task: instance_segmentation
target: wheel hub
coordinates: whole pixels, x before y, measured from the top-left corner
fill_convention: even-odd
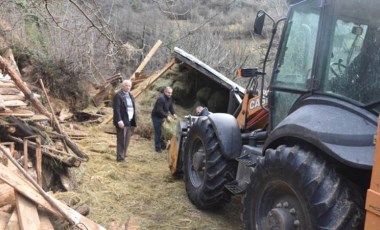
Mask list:
[[[285,205],[281,204],[277,204],[276,207],[270,210],[267,215],[266,222],[266,229],[281,230],[294,230],[298,229],[299,223],[300,225],[299,220],[298,221],[295,217],[295,209],[293,208],[289,208],[287,202],[284,202]]]
[[[192,161],[193,167],[194,170],[197,171],[202,171],[204,167],[204,159],[205,155],[204,155],[203,151],[198,150],[198,151],[194,153]]]

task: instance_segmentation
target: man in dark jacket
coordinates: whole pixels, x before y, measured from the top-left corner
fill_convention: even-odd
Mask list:
[[[171,87],[167,86],[164,90],[164,93],[159,96],[156,101],[154,105],[154,107],[151,114],[153,125],[155,133],[155,138],[154,142],[155,144],[155,151],[159,153],[161,152],[161,136],[162,130],[161,132],[163,121],[166,120],[167,122],[171,122],[173,118],[170,116],[170,112],[173,115],[174,119],[178,119],[173,106],[172,95],[172,91],[173,91]]]
[[[199,116],[208,116],[211,112],[210,113],[207,107],[199,106],[197,106],[196,109],[196,115]]]
[[[129,80],[123,80],[121,90],[114,95],[113,100],[113,123],[115,126],[117,131],[116,136],[117,134],[117,154],[116,158],[117,162],[121,162],[121,163],[125,162],[125,158],[127,154],[127,151],[130,140],[135,127],[136,127],[136,109],[135,105],[134,98],[130,92],[132,86],[132,82]]]

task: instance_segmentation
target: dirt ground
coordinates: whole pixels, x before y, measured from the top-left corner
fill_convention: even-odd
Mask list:
[[[75,124],[75,129],[88,135],[87,137],[77,142],[81,149],[89,155],[90,160],[84,163],[78,168],[72,169],[78,183],[78,188],[74,191],[58,194],[58,197],[73,206],[87,204],[90,208],[89,218],[107,228],[124,229],[128,226],[139,226],[139,229],[190,229],[194,230],[203,229],[207,230],[218,229],[243,229],[240,215],[242,208],[239,196],[233,197],[232,201],[221,209],[210,211],[201,211],[191,204],[187,197],[183,179],[173,177],[170,173],[167,161],[167,150],[159,154],[155,152],[153,146],[153,141],[136,136],[131,141],[126,164],[118,164],[115,159],[116,155],[115,150],[116,136],[105,132],[99,127],[95,125],[87,126]]]

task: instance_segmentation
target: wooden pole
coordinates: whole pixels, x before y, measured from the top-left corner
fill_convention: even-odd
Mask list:
[[[42,187],[42,155],[41,142],[41,138],[42,137],[38,136],[36,138],[37,149],[36,150],[36,164],[37,178],[37,182],[40,187]]]
[[[159,39],[152,48],[144,59],[136,70],[132,75],[130,78],[130,80],[134,80],[136,77],[136,73],[140,74],[143,69],[149,61],[154,54],[158,49],[162,43],[161,39],[160,41]]]
[[[160,77],[170,68],[175,64],[175,60],[173,58],[170,62],[165,65],[163,69],[162,69],[158,72],[157,73],[152,75],[148,78],[143,81],[137,88],[132,90],[131,93],[136,99],[149,85],[150,85],[154,82]]]
[[[53,122],[56,124],[58,133],[61,134],[63,134],[63,132],[58,120],[57,119],[55,115],[54,111],[49,98],[43,83],[42,79],[39,79],[40,84],[45,96],[51,111],[52,117]],[[64,138],[62,138],[62,143],[63,141],[64,147],[66,152],[70,152],[68,150],[67,144]]]
[[[27,170],[28,168],[28,160],[29,162],[28,157],[29,159],[28,154],[28,139],[25,138],[23,141],[23,154],[24,158],[23,156],[24,169]]]
[[[28,170],[29,155],[28,152],[28,145],[29,143],[33,144],[34,143],[28,140],[30,139],[35,139],[36,141],[35,145],[36,155],[36,163],[35,163],[37,178],[37,182],[42,188],[42,168],[41,141],[41,137],[38,135],[34,136],[25,137],[23,141],[24,145],[24,169],[27,170]]]

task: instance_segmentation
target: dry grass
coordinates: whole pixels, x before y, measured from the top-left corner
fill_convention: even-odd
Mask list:
[[[87,131],[88,137],[77,144],[90,156],[90,161],[82,164],[80,168],[73,170],[79,185],[77,191],[73,192],[57,194],[57,197],[75,206],[85,203],[90,206],[90,218],[108,229],[114,221],[123,224],[132,219],[143,229],[241,229],[242,225],[239,217],[241,210],[240,197],[235,197],[230,204],[219,210],[211,212],[199,211],[189,201],[186,194],[183,180],[171,177],[168,167],[166,153],[158,154],[154,152],[152,140],[141,138],[132,140],[128,151],[127,164],[117,164],[115,158],[115,148],[108,145],[115,144],[116,139],[114,135],[104,133],[101,129],[94,127],[79,127]]]
[[[138,124],[137,135],[133,135],[128,151],[127,164],[117,164],[116,159],[116,136],[103,131],[112,129],[112,122],[100,128],[97,124],[74,125],[76,130],[87,133],[87,137],[77,142],[81,149],[90,156],[90,160],[72,171],[76,176],[78,183],[78,189],[72,192],[56,194],[58,198],[75,207],[86,203],[90,208],[89,218],[109,229],[114,227],[115,223],[119,226],[137,224],[141,230],[150,229],[186,229],[197,230],[205,229],[209,230],[218,229],[242,229],[242,223],[240,219],[241,208],[240,197],[233,197],[232,202],[220,209],[213,211],[201,211],[191,204],[187,197],[183,180],[173,177],[169,170],[166,151],[160,154],[155,153],[152,135],[153,131],[150,114],[154,102],[159,92],[159,86],[168,82],[159,80],[154,88],[148,90],[136,100],[138,112]],[[170,139],[177,123],[165,124],[163,135],[167,135],[166,140]],[[181,117],[193,112],[175,105],[176,113]],[[112,114],[112,108],[102,110],[108,114]]]
[[[64,129],[71,129],[70,133],[78,132],[88,134],[82,140],[76,141],[82,151],[86,153],[91,159],[87,162],[83,162],[79,168],[72,168],[71,172],[75,174],[78,185],[75,191],[53,194],[60,200],[75,208],[83,204],[89,205],[90,211],[89,218],[107,228],[116,223],[120,225],[135,223],[143,230],[148,229],[186,229],[197,230],[205,229],[209,230],[218,229],[242,229],[242,224],[239,217],[241,212],[240,197],[234,197],[231,203],[218,210],[212,211],[201,211],[191,204],[187,197],[183,180],[173,177],[169,172],[166,151],[158,155],[154,150],[153,140],[135,135],[130,144],[127,159],[127,164],[117,164],[116,159],[115,146],[116,136],[103,131],[106,127],[101,127],[94,123],[66,123]],[[144,109],[141,105],[141,110],[145,110],[145,113],[140,113],[139,117],[140,121],[138,125],[147,127],[151,126],[149,102]],[[185,109],[177,108],[178,114],[188,114]],[[61,223],[54,223],[60,226],[56,229],[64,229],[65,225]],[[112,115],[112,109],[108,108],[103,111]],[[175,127],[175,122],[168,126]]]

